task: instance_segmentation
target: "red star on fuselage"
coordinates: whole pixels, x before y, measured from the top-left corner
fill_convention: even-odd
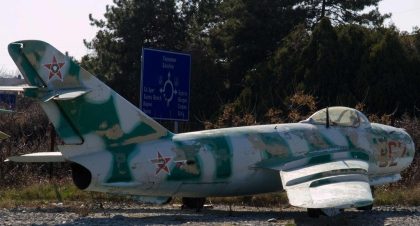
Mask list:
[[[45,67],[49,69],[49,81],[54,75],[58,75],[56,76],[59,77],[60,80],[64,80],[63,79],[60,69],[64,66],[65,63],[57,63],[56,57],[54,55],[51,64],[44,64]]]
[[[163,157],[160,153],[159,151],[157,154],[157,158],[155,159],[149,160],[154,164],[156,164],[156,170],[155,174],[157,175],[161,170],[165,171],[168,174],[170,174],[169,169],[167,166],[167,163],[172,159],[168,157]]]

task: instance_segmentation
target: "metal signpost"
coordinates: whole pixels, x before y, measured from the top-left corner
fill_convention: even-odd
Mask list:
[[[142,55],[142,69],[140,93],[140,102],[141,110],[151,117],[155,119],[171,120],[175,121],[175,130],[177,130],[177,121],[189,121],[189,105],[190,83],[190,78],[191,56],[188,54],[165,51],[146,48],[143,48]]]

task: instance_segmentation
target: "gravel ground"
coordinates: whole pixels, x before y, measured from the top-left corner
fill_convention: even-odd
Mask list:
[[[148,205],[126,204],[119,204],[105,203],[100,207],[87,207],[83,205],[64,206],[60,204],[51,204],[40,207],[21,207],[10,209],[0,209],[0,225],[117,225],[121,226],[126,225],[342,225],[367,225],[371,226],[378,225],[420,225],[420,207],[398,207],[384,206],[376,207],[371,211],[364,212],[355,210],[347,210],[343,213],[337,216],[331,217],[326,217],[322,216],[318,219],[310,218],[306,215],[306,210],[292,207],[281,207],[263,208],[244,206],[233,206],[231,212],[229,206],[223,205],[216,205],[206,208],[199,212],[192,210],[181,210],[179,206],[175,205],[154,206]]]

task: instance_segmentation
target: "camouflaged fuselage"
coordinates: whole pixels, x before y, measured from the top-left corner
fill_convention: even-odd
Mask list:
[[[307,123],[254,126],[211,130],[179,134],[162,139],[133,146],[134,150],[130,156],[120,158],[121,162],[116,161],[112,164],[100,165],[97,170],[92,168],[92,172],[98,172],[100,167],[102,172],[89,189],[107,192],[126,192],[130,194],[197,197],[210,196],[222,196],[241,195],[277,191],[282,189],[279,170],[320,164],[342,159],[356,159],[369,161],[369,178],[374,178],[398,173],[410,164],[414,155],[414,149],[412,141],[406,132],[391,127],[375,124],[367,128],[356,128],[334,127],[326,128],[322,125],[314,125]],[[107,162],[113,162],[110,151],[105,150],[100,159],[107,159]]]
[[[336,108],[346,114],[357,117],[357,123],[347,125],[345,119],[343,124],[322,124],[311,119],[300,123],[252,126],[210,130],[178,134],[173,134],[138,109],[96,78],[53,47],[41,41],[21,41],[9,45],[10,54],[30,86],[24,90],[25,95],[39,101],[63,142],[58,148],[65,160],[83,168],[79,171],[73,172],[76,180],[83,180],[83,189],[96,191],[155,196],[173,196],[196,197],[242,195],[281,190],[285,183],[292,189],[294,185],[311,182],[310,189],[325,184],[337,184],[338,176],[350,184],[357,179],[348,179],[345,175],[354,174],[359,177],[358,181],[373,185],[387,183],[398,180],[399,172],[410,164],[414,156],[414,143],[404,130],[388,126],[368,122],[360,112],[347,108]],[[294,179],[282,181],[280,174],[292,172],[297,169],[308,169],[312,166],[322,166],[317,172],[300,175]],[[345,163],[350,160],[359,164],[352,168],[339,169],[331,168],[331,163]],[[369,186],[356,184],[359,193],[370,192]],[[372,198],[360,195],[359,206],[369,203]],[[368,163],[368,170],[364,169],[360,163]],[[76,174],[81,172],[85,173],[81,179]],[[351,200],[345,202],[353,205]],[[366,176],[369,181],[363,181]]]

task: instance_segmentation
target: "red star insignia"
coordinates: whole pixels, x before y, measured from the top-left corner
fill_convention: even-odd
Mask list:
[[[45,67],[49,69],[49,80],[56,75],[61,79],[59,80],[63,80],[63,78],[60,70],[63,66],[66,63],[57,63],[56,57],[54,56],[53,55],[52,63],[48,64],[44,64]]]
[[[167,166],[167,163],[172,159],[168,157],[163,157],[160,153],[159,151],[157,154],[157,158],[155,159],[149,160],[154,164],[156,164],[156,170],[155,174],[157,175],[161,170],[165,171],[168,174],[170,174],[169,169]]]

